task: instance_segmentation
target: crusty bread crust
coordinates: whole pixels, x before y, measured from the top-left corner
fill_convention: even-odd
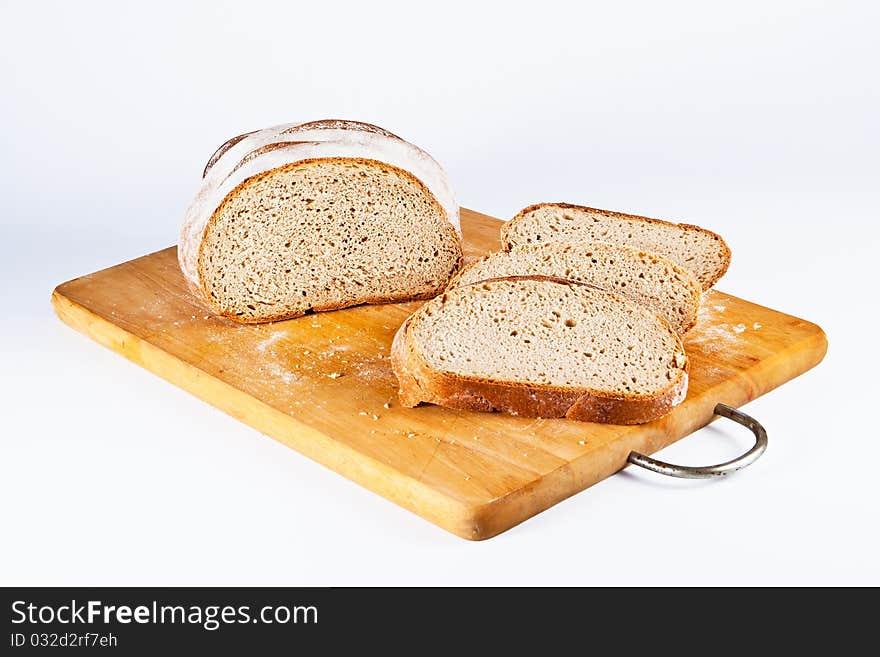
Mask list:
[[[358,121],[334,119],[323,119],[296,125],[284,130],[282,134],[292,134],[303,131],[321,129],[357,130],[379,134],[402,141],[400,137],[378,126]],[[222,144],[212,155],[207,162],[202,174],[203,179],[218,160],[232,147],[243,139],[258,131],[251,131],[233,137]]]
[[[381,135],[402,141],[402,138],[381,127],[365,122],[346,119],[321,119],[292,126],[283,131],[282,134],[294,134],[298,132],[313,130],[349,130],[367,132]]]
[[[512,245],[508,237],[510,230],[522,218],[531,212],[543,207],[554,207],[592,212],[608,217],[676,227],[686,231],[694,231],[704,233],[719,243],[722,248],[724,265],[704,288],[704,291],[711,288],[728,270],[731,259],[731,250],[724,240],[719,234],[696,225],[681,223],[675,223],[659,219],[594,208],[566,203],[540,203],[531,205],[521,210],[510,220],[501,225],[501,241],[502,249],[509,250]]]
[[[689,365],[686,360],[678,376],[658,395],[618,394],[605,394],[595,391],[521,382],[501,382],[437,371],[429,366],[425,359],[414,346],[410,329],[419,320],[421,310],[411,315],[396,332],[391,349],[391,364],[399,383],[399,399],[403,406],[414,407],[423,401],[461,410],[490,412],[497,411],[525,417],[558,418],[562,417],[581,421],[628,425],[645,423],[663,416],[684,399],[687,390]],[[472,284],[476,285],[499,280],[544,280],[570,286],[597,287],[588,284],[544,276],[515,276],[492,279]],[[663,319],[658,317],[671,333],[676,334]]]
[[[222,144],[212,155],[207,162],[202,174],[202,178],[206,177],[209,171],[220,158],[224,154],[232,147],[243,139],[257,131],[251,131],[231,138]]]
[[[282,313],[272,316],[253,319],[231,314],[216,304],[202,281],[206,280],[205,271],[207,264],[204,260],[205,239],[199,245],[197,264],[200,284],[199,296],[215,314],[240,323],[261,323],[278,321],[300,317],[311,312],[329,311],[358,305],[371,304],[394,303],[427,299],[433,297],[445,288],[445,284],[436,289],[380,297],[368,296],[337,304],[313,306],[310,311]],[[288,171],[320,162],[347,163],[376,166],[390,172],[394,172],[409,179],[421,188],[439,214],[444,215],[444,211],[439,202],[422,181],[409,172],[381,161],[361,158],[315,158],[295,161],[260,173],[244,180],[227,195],[214,212],[208,221],[205,232],[206,236],[213,227],[225,206],[232,202],[233,198],[247,186],[278,172]],[[462,258],[460,239],[454,226],[448,222],[442,222],[443,229],[448,232],[448,238],[458,247],[458,256],[449,274],[450,277],[457,272]]]

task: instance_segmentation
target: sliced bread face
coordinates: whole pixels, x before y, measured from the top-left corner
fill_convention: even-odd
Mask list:
[[[451,289],[418,309],[399,329],[392,345],[392,365],[399,381],[401,403],[409,407],[425,401],[463,410],[498,411],[529,417],[565,417],[577,420],[622,424],[638,424],[661,417],[684,399],[687,387],[687,359],[680,340],[668,324],[648,308],[593,286],[547,277],[535,276],[494,279]]]
[[[515,245],[561,242],[569,243],[602,241],[662,255],[681,267],[690,270],[704,289],[708,290],[726,272],[730,262],[731,252],[724,240],[714,232],[693,225],[672,223],[661,220],[580,206],[559,203],[534,205],[524,209],[501,228],[502,247],[508,249]]]
[[[457,287],[488,279],[515,276],[542,275],[591,284],[630,299],[652,309],[667,321],[678,334],[682,335],[695,324],[702,297],[701,286],[691,273],[663,257],[634,249],[601,242],[570,244],[552,242],[547,244],[514,246],[509,250],[491,254],[464,269],[451,280],[449,287]]]
[[[461,258],[459,210],[444,170],[427,153],[380,127],[350,120],[324,120],[306,123],[281,125],[240,135],[224,143],[208,161],[200,189],[184,217],[178,249],[179,262],[186,281],[214,312],[246,323],[293,318],[313,310],[327,310],[361,304],[424,298],[443,290]]]
[[[205,231],[198,259],[199,278],[212,305],[223,315],[244,322],[272,321],[300,316],[309,311],[330,310],[359,304],[398,301],[433,296],[443,289],[457,266],[461,253],[458,235],[438,202],[419,180],[404,170],[373,160],[350,158],[325,158],[292,162],[246,179],[217,208]]]

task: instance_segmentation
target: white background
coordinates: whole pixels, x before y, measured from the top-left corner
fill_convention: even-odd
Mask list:
[[[0,389],[4,405],[0,472],[0,585],[644,584],[879,584],[877,305],[880,61],[876,2],[560,3],[546,2],[468,3],[12,3],[0,4],[0,219],[3,368]],[[829,355],[818,368],[745,407],[769,428],[770,449],[755,466],[723,481],[683,482],[628,470],[486,543],[470,543],[452,536],[250,429],[70,330],[52,315],[48,296],[57,283],[175,243],[181,213],[194,193],[205,158],[230,135],[282,122],[326,117],[357,118],[382,125],[428,149],[447,168],[462,205],[505,218],[531,202],[561,200],[698,223],[723,233],[735,255],[720,289],[819,323],[829,333]],[[661,458],[694,464],[723,460],[748,447],[750,434],[717,425],[664,450]]]

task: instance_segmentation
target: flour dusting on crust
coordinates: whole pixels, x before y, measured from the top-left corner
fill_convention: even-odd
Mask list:
[[[199,248],[210,218],[229,193],[250,177],[293,162],[321,158],[356,158],[377,160],[408,172],[418,179],[436,199],[457,231],[461,235],[459,208],[445,172],[435,160],[424,151],[379,127],[349,120],[327,120],[311,122],[283,124],[248,134],[225,149],[206,171],[201,188],[185,214],[178,247],[178,257],[184,277],[195,290],[200,289],[198,258]]]

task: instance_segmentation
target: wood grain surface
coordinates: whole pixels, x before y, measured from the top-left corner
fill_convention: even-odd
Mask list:
[[[687,400],[666,417],[640,427],[603,425],[564,420],[530,419],[425,406],[409,409],[399,406],[388,354],[396,328],[422,302],[353,308],[264,325],[241,325],[209,315],[188,289],[178,269],[175,246],[134,260],[64,283],[54,290],[52,301],[58,316],[73,328],[238,419],[350,479],[459,536],[474,540],[490,538],[622,469],[631,450],[650,454],[708,424],[718,401],[736,408],[810,369],[824,357],[827,341],[819,326],[714,290],[708,294],[697,327],[689,333],[685,343],[691,366]],[[500,221],[472,211],[461,211],[466,255],[473,257],[498,248]]]

